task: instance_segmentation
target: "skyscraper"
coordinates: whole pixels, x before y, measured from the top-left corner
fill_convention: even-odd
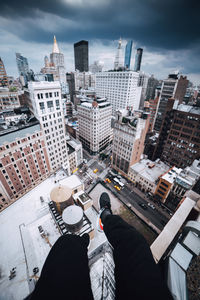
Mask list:
[[[61,87],[59,82],[47,82],[42,81],[40,82],[30,82],[28,87],[29,89],[29,97],[31,101],[32,107],[32,111],[40,123],[41,129],[45,137],[45,143],[49,159],[50,167],[51,171],[54,171],[61,167],[63,167],[70,175],[70,170],[68,156],[65,134],[65,124],[62,105],[61,98]]]
[[[151,98],[151,100],[155,98],[155,93],[156,89],[159,84],[159,82],[155,77],[154,79],[154,75],[151,75],[148,80],[148,82],[147,87],[145,100],[150,100]]]
[[[79,70],[81,72],[88,72],[88,41],[83,40],[74,44],[74,50],[75,66],[75,70]]]
[[[126,69],[130,69],[131,55],[132,51],[132,47],[133,41],[131,40],[126,44],[125,55],[125,61],[124,65]]]
[[[114,70],[122,70],[123,68],[123,59],[122,48],[121,46],[122,42],[121,37],[118,43],[118,46],[116,55],[114,63]]]
[[[18,69],[19,75],[20,76],[22,76],[24,81],[24,85],[26,85],[29,79],[29,67],[27,58],[22,56],[20,53],[16,53],[16,61]]]
[[[8,84],[8,80],[6,72],[4,65],[4,64],[1,58],[0,59],[0,86],[7,86]]]
[[[139,75],[137,72],[129,71],[122,71],[124,72],[118,71],[119,72],[112,71],[114,72],[102,72],[96,73],[96,95],[101,98],[106,97],[112,106],[112,114],[118,109],[125,109],[129,106],[136,110],[139,108],[140,99],[141,95],[141,87],[138,87],[138,79]]]
[[[50,59],[51,65],[53,65],[57,70],[59,78],[59,80],[62,86],[62,83],[66,83],[66,78],[64,62],[64,56],[60,51],[57,44],[56,38],[54,35],[54,40],[53,49],[52,53],[50,55]],[[48,65],[48,62],[46,58],[45,59],[45,66]]]
[[[181,103],[186,92],[188,81],[186,75],[185,77],[181,76],[179,80],[178,78],[178,74],[170,74],[166,80],[164,80],[162,85],[161,92],[159,100],[159,105],[156,114],[156,118],[154,126],[154,130],[158,132],[160,130],[167,104],[169,98],[174,98],[180,101],[178,102]]]
[[[140,71],[141,66],[141,62],[142,58],[143,50],[142,48],[138,48],[136,53],[135,60],[134,70],[135,72]]]

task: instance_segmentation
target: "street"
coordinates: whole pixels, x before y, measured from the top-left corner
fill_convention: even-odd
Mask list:
[[[170,217],[166,212],[164,212],[162,208],[158,206],[146,197],[148,196],[143,193],[131,184],[130,183],[126,183],[123,188],[118,192],[114,186],[115,184],[112,178],[110,176],[111,180],[111,184],[106,182],[106,186],[116,195],[116,193],[118,197],[123,203],[131,205],[134,208],[155,226],[160,230],[162,230],[168,221]],[[93,157],[86,153],[84,149],[84,158],[87,159],[87,162],[83,167],[82,170],[84,170],[84,166],[87,170],[83,171],[79,170],[78,174],[85,185],[86,192],[91,189],[92,185],[95,185],[98,179],[105,180],[105,178],[109,176],[108,172],[110,169],[105,161],[99,161],[97,156]],[[155,208],[154,209],[151,207],[152,203]],[[94,172],[97,168],[98,170],[95,174]],[[121,182],[125,182],[123,178]]]

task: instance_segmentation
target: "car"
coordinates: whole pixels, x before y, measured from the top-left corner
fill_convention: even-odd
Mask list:
[[[126,205],[130,208],[132,208],[132,205],[129,203]]]
[[[119,191],[122,189],[116,185],[114,187]]]
[[[152,208],[154,211],[155,207],[153,204],[152,204],[148,202],[148,206]]]
[[[98,171],[98,169],[93,170],[94,173],[96,174]]]
[[[145,210],[148,208],[144,203],[139,203],[140,206]]]
[[[111,183],[111,180],[108,178],[107,177],[105,181],[109,183]]]

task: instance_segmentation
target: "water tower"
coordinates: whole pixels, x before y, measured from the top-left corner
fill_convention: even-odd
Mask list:
[[[62,214],[63,210],[67,207],[74,204],[72,196],[72,190],[66,186],[60,185],[52,189],[51,194],[50,192],[50,197],[52,201],[53,201],[56,208],[59,213]]]
[[[81,207],[76,205],[71,205],[64,209],[64,210],[62,214],[62,218],[65,224],[67,229],[72,233],[74,233],[78,232],[82,228],[83,222],[83,211]]]

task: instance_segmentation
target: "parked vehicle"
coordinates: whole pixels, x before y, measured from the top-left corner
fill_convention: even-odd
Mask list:
[[[118,186],[116,185],[114,187],[119,191],[122,189]]]
[[[139,203],[140,206],[145,210],[148,208],[144,203]]]
[[[106,178],[105,181],[109,183],[111,183],[111,180],[108,178]]]

